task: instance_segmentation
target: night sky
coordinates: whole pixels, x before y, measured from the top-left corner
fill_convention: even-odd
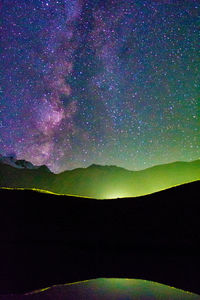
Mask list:
[[[19,159],[25,159],[36,165],[46,164],[54,173],[79,167],[86,167],[91,164],[116,165],[132,170],[144,169],[151,166],[180,160],[187,161],[198,159],[200,155],[199,97],[200,87],[200,0],[143,0],[0,0],[0,153],[7,156],[12,155]]]

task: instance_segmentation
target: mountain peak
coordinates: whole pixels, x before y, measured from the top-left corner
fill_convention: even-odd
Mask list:
[[[45,165],[36,167],[24,161],[13,161],[7,159],[6,164],[4,159],[0,166],[0,186],[7,187],[12,187],[37,188],[48,191],[61,194],[79,195],[85,197],[92,197],[98,199],[108,199],[140,196],[153,193],[162,190],[182,184],[198,180],[200,179],[200,161],[176,163],[155,166],[141,171],[132,171],[113,165],[103,165],[93,164],[86,168],[82,168],[57,174],[52,173]],[[13,166],[12,170],[5,164]]]
[[[31,163],[31,162],[25,160],[21,160],[15,159],[17,158],[13,155],[7,156],[2,156],[0,153],[0,163],[9,165],[16,168],[21,169],[37,169],[41,166],[36,166]]]

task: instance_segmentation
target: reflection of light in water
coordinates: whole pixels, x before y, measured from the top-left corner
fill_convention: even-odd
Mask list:
[[[28,296],[32,294],[37,294],[37,299],[43,299],[43,296],[46,295],[46,299],[55,299],[70,300],[74,299],[79,300],[92,300],[96,299],[101,300],[111,299],[116,300],[122,299],[139,300],[144,299],[161,300],[198,300],[200,299],[199,295],[194,294],[175,288],[162,284],[150,281],[138,279],[116,278],[100,278],[96,279],[81,281],[72,283],[68,283],[63,285],[56,285],[39,290],[38,290],[24,294],[28,297],[27,300],[30,299]]]

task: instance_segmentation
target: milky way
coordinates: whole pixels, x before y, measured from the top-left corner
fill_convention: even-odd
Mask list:
[[[12,155],[19,159],[26,159],[36,165],[46,164],[54,173],[79,167],[85,167],[93,163],[100,164],[118,165],[133,170],[143,169],[154,165],[176,161],[188,161],[200,158],[199,96],[200,62],[200,6],[199,1],[164,0],[160,1],[93,0],[0,0],[0,133],[0,153],[7,156]]]

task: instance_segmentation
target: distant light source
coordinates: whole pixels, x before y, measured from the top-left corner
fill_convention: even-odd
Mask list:
[[[130,196],[126,193],[128,192],[122,191],[118,191],[120,192],[115,191],[106,193],[105,194],[104,198],[108,199],[112,199],[121,198],[128,197]]]

